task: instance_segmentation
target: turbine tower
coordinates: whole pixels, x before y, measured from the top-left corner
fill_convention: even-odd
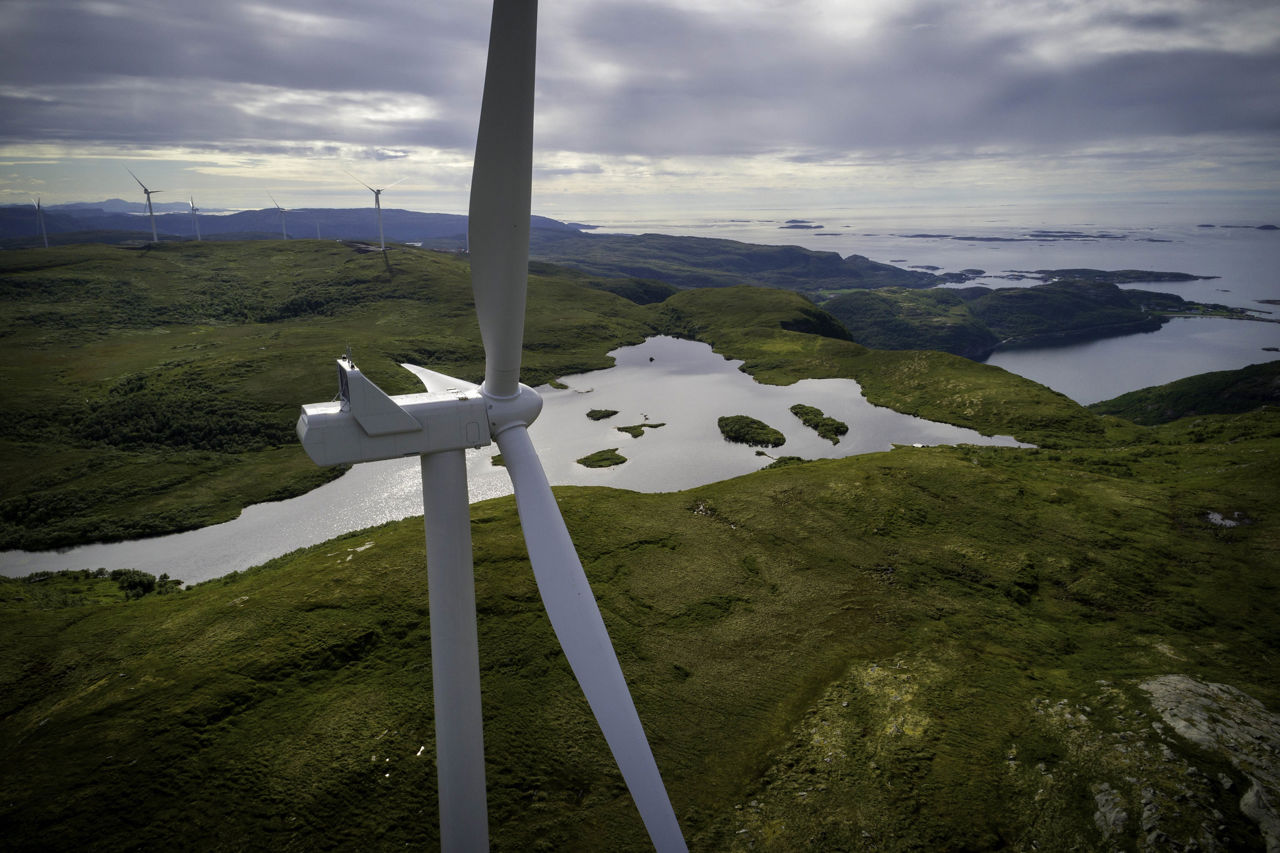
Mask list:
[[[383,188],[373,188],[359,180],[357,177],[348,171],[347,174],[367,189],[373,193],[374,197],[379,233],[380,249],[385,252],[385,241],[383,236],[382,213],[380,203],[380,194],[406,179],[402,178]]]
[[[685,843],[592,591],[527,430],[543,406],[538,393],[519,382],[525,312],[530,216],[536,17],[536,0],[495,0],[472,184],[469,223],[473,291],[485,355],[485,379],[479,386],[422,368],[409,368],[423,380],[428,392],[390,397],[363,375],[348,356],[338,359],[339,400],[303,406],[296,430],[308,454],[317,464],[335,465],[419,455],[423,484],[441,841],[443,851],[487,850],[488,837],[473,564],[464,449],[497,443],[511,479],[533,573],[551,625],[610,748],[655,848],[662,851],[685,851]]]
[[[148,189],[137,177],[131,170],[127,169],[131,175],[143,190],[146,197],[147,210],[153,236],[153,242],[159,242],[157,233],[156,226],[152,204],[151,196],[162,191]]]
[[[198,217],[199,208],[195,207],[193,196],[189,197],[191,217],[193,222],[197,242],[202,240],[199,226]]]
[[[281,207],[271,194],[268,191],[268,195],[280,215],[282,231],[282,238],[286,240],[288,239],[286,224],[286,216],[287,210]]]
[[[36,216],[43,242],[44,248],[49,248],[49,243],[46,229],[44,221],[42,207],[38,196],[32,200],[36,210]]]

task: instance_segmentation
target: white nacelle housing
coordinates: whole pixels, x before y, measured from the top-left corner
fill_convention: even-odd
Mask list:
[[[480,447],[491,443],[486,400],[473,388],[422,393],[389,397],[349,362],[339,358],[340,399],[333,402],[303,405],[296,429],[308,456],[319,465],[346,464],[442,451]]]

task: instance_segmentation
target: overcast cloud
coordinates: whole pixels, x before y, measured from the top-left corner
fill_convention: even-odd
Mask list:
[[[709,0],[695,4],[604,0],[544,0],[540,25],[535,204],[568,210],[607,198],[732,197],[746,193],[840,201],[836,186],[857,186],[859,197],[928,196],[931,189],[1002,195],[1066,192],[1277,191],[1280,185],[1280,7],[1272,0]],[[464,208],[483,74],[489,5],[471,0],[209,2],[189,0],[4,0],[0,10],[0,203],[38,193],[58,202],[127,194],[119,163],[127,161],[169,188],[199,191],[208,205],[260,204],[256,188],[271,185],[314,203],[343,203],[345,165],[376,181],[410,178],[399,190],[423,206]]]

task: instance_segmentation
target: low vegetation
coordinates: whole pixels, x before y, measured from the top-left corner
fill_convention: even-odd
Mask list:
[[[618,453],[618,448],[601,450],[576,460],[578,464],[591,468],[611,467],[625,463],[627,458]]]
[[[0,373],[11,414],[0,428],[0,548],[40,549],[163,534],[231,519],[247,504],[295,496],[341,473],[312,465],[292,435],[299,404],[333,398],[333,359],[350,345],[359,365],[390,394],[420,390],[401,362],[419,363],[470,381],[481,380],[483,354],[472,309],[465,256],[404,248],[384,257],[330,242],[294,241],[168,244],[139,249],[92,245],[0,253],[0,291],[7,309],[0,321]],[[872,351],[848,341],[848,334],[833,318],[797,294],[748,286],[683,291],[646,306],[590,285],[590,275],[536,265],[531,278],[523,379],[531,384],[612,364],[608,351],[659,332],[705,341],[763,382],[788,383],[808,376],[856,378],[874,404],[989,432],[1012,433],[1025,440],[1076,442],[1101,430],[1099,420],[1064,397],[1018,377],[938,353]]]
[[[922,290],[897,288],[841,293],[820,304],[839,320],[857,342],[876,349],[935,349],[981,360],[998,347],[1037,346],[1155,330],[1172,315],[1251,317],[1246,311],[1221,305],[1194,303],[1172,294],[1141,290],[1123,290],[1105,277],[1127,280],[1126,272],[1065,270],[1081,277],[1062,277],[1038,286],[1000,288],[974,287]]]
[[[718,428],[726,441],[757,447],[778,447],[785,443],[785,438],[782,433],[759,420],[745,415],[732,415],[718,418]]]
[[[422,389],[400,362],[423,364],[470,381],[481,380],[483,353],[474,317],[466,259],[454,254],[403,249],[386,256],[359,253],[335,242],[294,241],[164,244],[141,249],[88,245],[0,253],[0,372],[10,413],[0,427],[0,548],[36,549],[162,534],[230,520],[247,504],[296,496],[342,472],[317,468],[302,452],[293,431],[300,404],[331,399],[335,392],[333,359],[350,346],[358,364],[390,394]],[[619,297],[577,284],[577,276],[532,276],[523,378],[531,384],[612,364],[606,352],[622,343],[637,343],[653,330],[644,308]]]
[[[587,412],[586,416],[593,421],[597,421],[610,418],[618,414],[618,410],[598,409],[592,409]]]
[[[790,411],[808,427],[816,431],[820,437],[830,441],[834,444],[838,444],[840,436],[847,434],[849,426],[843,422],[825,415],[821,409],[803,404],[796,404],[790,407]]]
[[[1199,745],[1165,722],[1149,684],[1228,685],[1260,703],[1261,727],[1280,705],[1280,674],[1259,662],[1280,655],[1275,577],[1280,570],[1280,517],[1273,511],[1280,472],[1280,412],[1267,408],[1245,414],[1196,417],[1132,431],[1129,443],[1056,449],[939,446],[801,463],[674,494],[644,494],[595,488],[556,489],[692,850],[1136,848],[1154,831],[1182,846],[1263,850],[1261,831],[1241,810],[1248,750]],[[18,599],[7,592],[41,585],[0,581],[0,812],[7,849],[80,849],[433,848],[438,845],[428,617],[420,520],[410,519],[341,537],[175,595],[101,601],[81,577],[71,581],[86,601]],[[645,850],[646,835],[546,620],[521,546],[515,502],[509,496],[472,507],[493,849]],[[119,808],[124,795],[145,798],[146,809]],[[1236,711],[1210,704],[1207,712],[1228,721]],[[1234,527],[1215,524],[1209,512],[1241,520]]]
[[[1146,426],[1088,409],[1020,377],[943,352],[875,352],[848,340],[831,318],[799,295],[745,286],[681,292],[646,306],[540,269],[531,288],[528,371],[533,382],[607,363],[608,349],[657,331],[703,340],[766,383],[849,376],[879,405],[1033,442],[1038,448],[942,446],[808,462],[789,456],[750,476],[666,495],[581,487],[556,490],[692,850],[949,849],[1265,849],[1266,839],[1241,802],[1280,802],[1271,744],[1280,740],[1276,574],[1280,573],[1280,409],[1265,403],[1231,415],[1197,409],[1218,390],[1250,387],[1246,373],[1153,391],[1140,404],[1168,422]],[[179,593],[180,581],[121,570],[0,580],[0,811],[6,849],[248,849],[431,849],[438,846],[429,623],[420,518],[346,535]],[[311,467],[293,443],[275,444],[300,402],[331,397],[331,359],[345,342],[392,393],[416,389],[395,363],[413,359],[476,380],[481,359],[459,258],[404,251],[388,276],[379,259],[295,242],[134,250],[91,248],[0,254],[7,304],[0,369],[16,421],[3,432],[3,520],[11,537],[172,523],[234,510],[266,489],[288,493]],[[638,817],[547,622],[526,560],[513,498],[472,506],[491,831],[495,850],[648,850]],[[229,411],[262,415],[195,436],[161,427],[167,399],[193,403],[207,393]],[[1197,740],[1169,720],[1179,701],[1216,735]],[[123,427],[123,435],[81,436],[91,413]],[[154,418],[151,428],[129,432],[129,417]]]
[[[873,288],[891,286],[932,287],[940,280],[932,274],[876,262],[855,254],[842,258],[838,253],[811,250],[796,246],[757,245],[722,239],[654,234],[635,235],[586,233],[564,230],[537,230],[532,233],[531,256],[541,261],[571,267],[594,275],[620,279],[633,277],[683,288],[725,287],[747,284],[810,293],[850,288]]]
[[[1088,408],[1099,413],[1118,416],[1137,423],[1151,425],[1169,422],[1189,415],[1238,413],[1250,411],[1265,405],[1280,406],[1280,360],[1249,366],[1239,370],[1212,372],[1186,378],[1164,385],[1130,392],[1113,399],[1093,404]]]
[[[641,438],[646,429],[656,429],[665,426],[665,423],[647,423],[616,427],[618,431],[628,434],[633,438]]]

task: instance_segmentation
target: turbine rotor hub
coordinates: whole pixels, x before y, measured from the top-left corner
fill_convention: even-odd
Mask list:
[[[536,419],[542,410],[543,402],[539,392],[521,382],[515,395],[502,397],[492,395],[484,385],[479,391],[486,401],[491,435],[495,438],[504,431],[515,426],[529,427]]]

